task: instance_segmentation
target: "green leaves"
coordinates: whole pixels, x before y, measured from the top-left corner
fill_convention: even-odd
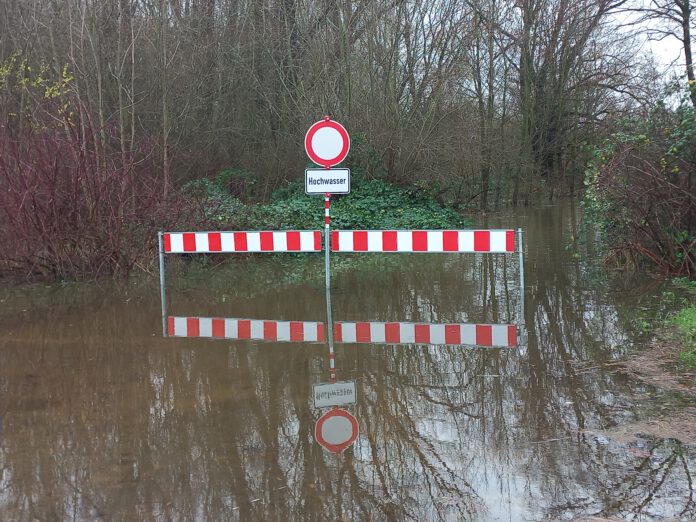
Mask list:
[[[365,180],[359,169],[352,177],[352,192],[347,195],[337,195],[332,198],[331,219],[333,228],[356,229],[427,229],[458,228],[470,226],[471,222],[449,207],[440,205],[432,196],[423,190],[395,187],[382,180]],[[238,229],[250,228],[261,229],[314,229],[323,227],[324,215],[323,197],[305,195],[302,181],[292,182],[272,194],[271,202],[266,204],[246,205],[227,193],[221,174],[214,180],[196,180],[187,184],[184,191],[201,199],[207,217],[227,228]]]
[[[679,361],[681,365],[687,368],[696,368],[696,307],[689,307],[681,310],[673,317],[672,322],[679,330],[682,336],[682,340],[685,346],[679,355]]]

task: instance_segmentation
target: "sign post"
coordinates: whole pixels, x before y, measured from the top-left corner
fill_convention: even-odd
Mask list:
[[[336,377],[333,326],[330,285],[330,199],[331,193],[325,193],[325,236],[324,240],[325,248],[325,287],[327,314],[327,334],[329,350],[329,361],[330,375],[331,383],[335,381]]]
[[[325,275],[327,318],[327,334],[329,349],[330,378],[333,383],[336,379],[335,360],[333,341],[333,325],[330,292],[330,200],[332,192],[346,194],[350,192],[350,169],[331,169],[346,159],[350,148],[350,138],[345,128],[339,123],[333,120],[329,116],[311,125],[305,136],[305,149],[310,160],[325,169],[305,169],[305,190],[307,194],[325,194]]]

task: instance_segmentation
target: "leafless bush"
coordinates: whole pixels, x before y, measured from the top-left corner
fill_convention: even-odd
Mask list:
[[[96,141],[88,118],[74,115],[70,118],[38,119],[21,131],[13,131],[4,125],[0,129],[0,275],[32,280],[37,279],[47,280],[80,278],[127,273],[136,266],[155,258],[156,230],[186,216],[185,203],[176,196],[167,197],[150,159],[154,145],[145,141],[126,154],[103,144]],[[74,113],[87,114],[84,106]]]
[[[696,163],[691,159],[670,158],[664,153],[662,144],[654,140],[641,144],[622,145],[614,154],[611,159],[601,170],[597,182],[598,191],[609,205],[608,212],[610,242],[616,246],[615,252],[634,257],[645,257],[665,271],[692,276],[696,271],[696,187],[692,181],[696,176]]]

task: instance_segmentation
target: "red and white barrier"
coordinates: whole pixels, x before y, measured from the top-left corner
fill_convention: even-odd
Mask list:
[[[180,317],[168,316],[168,335],[174,337],[190,337],[232,339],[245,339],[286,342],[321,342],[325,341],[324,324],[320,322],[261,320],[225,318],[189,317]]]
[[[266,231],[246,232],[231,231],[229,232],[176,232],[163,234],[164,253],[228,253],[291,252],[320,252],[322,248],[321,231]]]
[[[336,342],[349,343],[421,344],[436,345],[462,345],[492,347],[517,347],[517,329],[515,325],[507,324],[426,324],[395,322],[336,322],[334,326],[334,338]]]
[[[392,252],[415,253],[419,252],[432,253],[508,253],[515,252],[515,230],[339,230],[331,232],[331,251],[336,252]],[[321,231],[271,231],[243,232],[231,231],[229,232],[175,232],[163,234],[163,243],[164,253],[228,253],[291,252],[320,252],[322,248]]]
[[[345,230],[332,231],[331,240],[331,248],[333,252],[397,252],[412,253],[416,252],[439,253],[447,252],[472,253],[510,253],[515,251],[515,230]]]

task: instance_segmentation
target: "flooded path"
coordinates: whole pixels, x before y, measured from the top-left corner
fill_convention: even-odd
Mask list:
[[[637,309],[656,305],[657,282],[605,273],[592,241],[567,249],[577,235],[577,213],[569,207],[554,207],[511,218],[497,216],[481,227],[523,227],[526,235],[525,307],[521,319],[516,258],[503,255],[334,255],[332,301],[334,320],[341,323],[504,324],[525,325],[523,342],[512,348],[388,342],[379,338],[348,337],[335,348],[338,379],[356,381],[358,403],[347,407],[361,424],[357,442],[340,456],[328,453],[314,441],[314,426],[323,411],[313,408],[312,385],[329,380],[328,347],[320,342],[211,339],[200,337],[162,338],[158,281],[74,285],[6,291],[0,304],[0,520],[521,520],[569,520],[581,515],[615,516],[629,520],[696,519],[692,473],[696,470],[696,448],[682,440],[643,435],[639,426],[690,410],[689,401],[628,379],[611,364],[644,342],[634,327]],[[269,256],[168,277],[169,313],[178,317],[216,317],[288,322],[325,322],[323,256],[309,253],[298,260]]]

